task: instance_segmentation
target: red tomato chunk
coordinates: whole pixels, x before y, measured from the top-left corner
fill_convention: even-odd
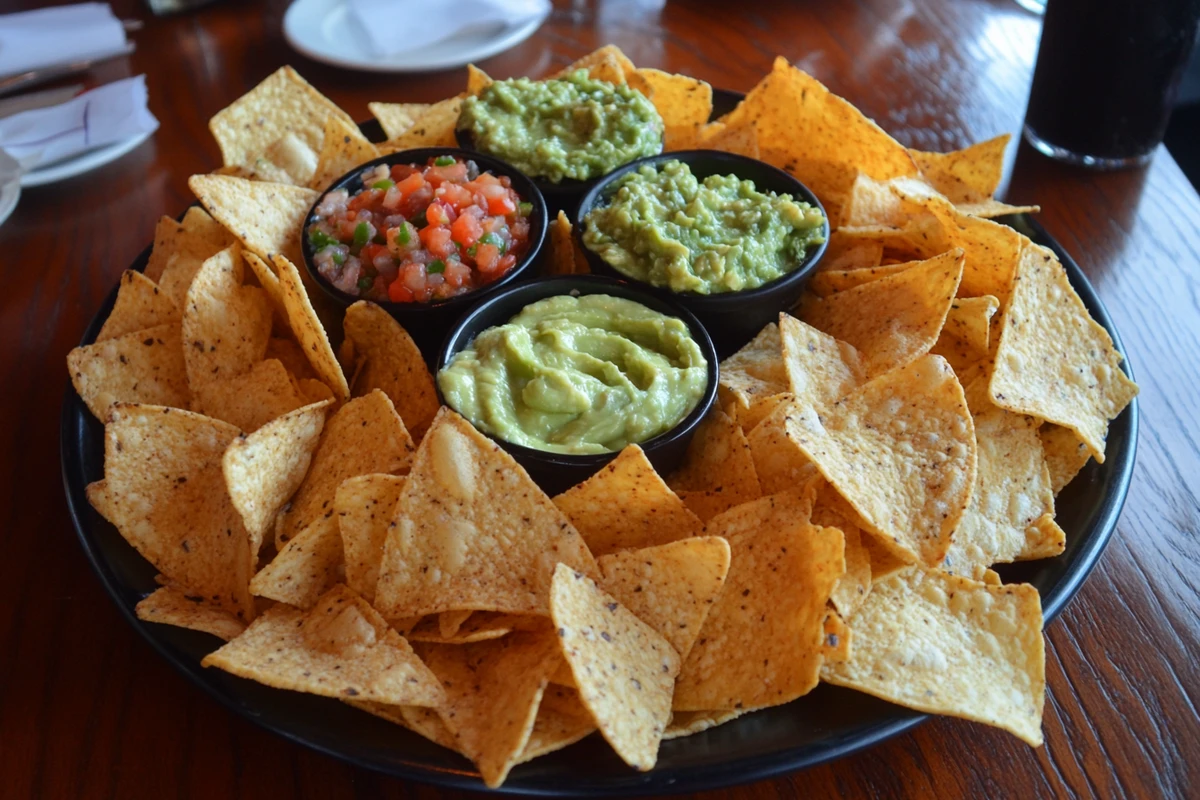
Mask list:
[[[318,272],[338,289],[360,298],[398,302],[428,302],[448,299],[496,281],[512,269],[529,247],[531,203],[524,202],[511,186],[510,178],[479,171],[475,162],[442,156],[420,165],[381,165],[362,172],[362,189],[351,195],[344,188],[326,193],[316,210],[317,215],[306,231]]]

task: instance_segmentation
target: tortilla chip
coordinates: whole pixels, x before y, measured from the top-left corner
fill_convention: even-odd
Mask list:
[[[276,359],[281,361],[291,376],[298,381],[315,378],[316,376],[299,345],[293,340],[276,337],[272,337],[268,342],[265,359]],[[248,263],[257,258],[252,254],[246,254]]]
[[[802,321],[856,348],[861,357],[864,370],[868,376],[875,376],[903,366],[925,354],[936,342],[956,293],[963,270],[964,256],[960,249],[927,260],[898,273],[822,298],[809,295],[798,304],[796,314]]]
[[[183,349],[180,323],[170,323],[145,330],[132,332],[95,344],[74,348],[67,356],[68,368],[74,387],[91,412],[102,421],[107,420],[110,407],[117,403],[139,403],[186,408],[190,400]]]
[[[696,431],[682,465],[671,477],[670,485],[678,490],[709,491],[719,494],[729,502],[730,506],[756,499],[762,494],[749,445],[741,427],[733,419],[718,408],[710,411]]]
[[[592,477],[554,498],[555,505],[569,519],[594,555],[603,555],[627,548],[648,547],[698,535],[701,523],[658,475],[638,445],[631,444]]]
[[[764,494],[770,494],[797,489],[818,474],[815,466],[795,445],[789,437],[789,428],[799,405],[787,394],[788,401],[778,405],[770,415],[755,427],[748,438],[749,447],[754,460],[754,467]]]
[[[254,168],[256,159],[290,134],[315,153],[321,148],[326,117],[333,115],[353,126],[353,120],[335,104],[311,86],[291,66],[284,66],[269,76],[252,90],[218,113],[209,122],[209,128],[220,147],[225,165]],[[308,175],[292,175],[301,183],[308,179]]]
[[[741,503],[733,494],[726,494],[722,489],[710,490],[687,490],[679,489],[677,494],[686,507],[700,520],[705,523],[713,517]]]
[[[1056,496],[1075,478],[1091,458],[1091,453],[1086,444],[1082,442],[1073,430],[1046,422],[1039,430],[1039,433],[1047,466],[1049,470],[1052,490]]]
[[[821,271],[852,270],[879,266],[883,256],[883,243],[875,239],[849,235],[840,229],[830,232],[825,252],[821,259],[819,269]]]
[[[851,650],[852,634],[842,618],[836,610],[828,609],[826,614],[823,626],[822,655],[825,664],[845,662],[850,656]]]
[[[435,710],[426,707],[393,705],[368,701],[363,701],[342,697],[343,703],[410,730],[439,745],[456,752],[461,752],[457,741]]]
[[[572,232],[572,225],[564,211],[559,210],[557,217],[551,224],[549,232],[550,238],[550,257],[547,263],[547,275],[571,275],[577,272],[575,253],[575,244]]]
[[[1050,557],[1062,552],[1066,540],[1046,541],[1046,535],[1055,531],[1038,524],[1040,517],[1054,514],[1054,496],[1039,437],[1037,420],[994,407],[974,416],[978,461],[974,491],[942,566],[947,572],[979,579],[986,568],[994,564],[1026,559]]]
[[[782,355],[788,383],[787,389],[798,404],[805,406],[818,406],[834,402],[862,384],[867,379],[866,366],[855,347],[826,334],[812,326],[781,312],[779,319],[779,327]]]
[[[453,732],[465,755],[475,763],[487,787],[496,788],[502,784],[512,766],[517,763],[530,737],[550,671],[557,662],[557,648],[554,634],[546,633],[518,633],[497,640],[463,645],[418,644],[418,652],[443,685],[447,700],[438,710],[447,727]]]
[[[1005,149],[1010,139],[1010,134],[1004,134],[950,153],[936,153],[908,150],[920,171],[922,179],[956,205],[989,201],[996,192],[1003,174]]]
[[[381,154],[422,147],[456,147],[455,127],[462,108],[463,94],[430,105],[413,122],[412,126],[402,133],[392,137],[379,147]]]
[[[313,607],[321,596],[344,580],[344,562],[341,536],[337,517],[331,510],[292,537],[269,564],[256,573],[250,583],[250,590],[255,596],[265,597],[293,606],[306,609]]]
[[[814,275],[808,286],[809,290],[818,297],[827,297],[832,294],[848,290],[876,280],[898,274],[922,262],[918,261],[911,261],[893,264],[844,270],[823,270]]]
[[[731,563],[724,587],[679,675],[672,708],[679,711],[725,709],[749,710],[785,703],[810,691],[818,682],[826,604],[844,570],[842,534],[836,529],[815,527],[808,522],[811,503],[794,492],[769,496],[726,512],[708,523],[705,533],[726,538],[732,551]]]
[[[788,391],[788,380],[782,357],[782,345],[778,326],[771,322],[753,340],[719,364],[719,397],[721,404],[743,429],[749,431],[778,405],[775,398]]]
[[[201,244],[208,250],[214,253],[224,249],[235,243],[236,238],[199,205],[192,205],[187,209],[181,222],[182,227],[187,233],[190,239]]]
[[[272,359],[258,362],[247,372],[230,377],[222,377],[200,384],[196,389],[191,405],[191,409],[211,417],[231,423],[246,433],[254,432],[268,422],[307,404],[308,400],[300,394],[282,363]]]
[[[854,636],[850,660],[825,666],[821,679],[831,683],[852,688],[919,711],[959,717],[1006,729],[1035,747],[1042,743],[1041,724],[1045,684],[1041,605],[1037,590],[1028,584],[992,586],[935,570],[913,568],[876,584],[862,606],[846,620]]]
[[[477,67],[473,64],[467,64],[467,94],[472,95],[477,95],[493,82],[492,78],[485,72]]]
[[[1052,251],[1036,245],[1029,245],[1022,256],[1010,303],[1006,306],[990,387],[991,398],[997,406],[1073,429],[1099,464],[1103,463],[1108,424],[1133,400],[1139,389],[1120,369],[1121,358],[1107,331],[1092,319]]]
[[[416,344],[400,324],[379,306],[367,301],[359,301],[347,308],[344,325],[346,338],[353,343],[356,360],[359,364],[354,385],[354,393],[360,396],[378,388],[388,395],[415,441],[420,441],[440,406],[433,378]]]
[[[153,245],[145,270],[146,277],[157,283],[161,277],[169,259],[177,250],[176,239],[184,230],[182,224],[169,216],[164,215],[159,220],[155,228]]]
[[[438,633],[441,637],[446,639],[454,637],[460,628],[475,612],[471,610],[457,610],[453,611],[443,612],[437,615],[437,629]]]
[[[599,557],[597,563],[601,572],[600,586],[641,620],[659,632],[685,661],[714,602],[721,590],[730,565],[730,549],[726,541],[715,536],[693,538],[657,546],[619,552]]]
[[[385,540],[405,478],[384,473],[362,475],[347,479],[339,485],[335,493],[334,508],[338,516],[344,554],[346,579],[346,584],[369,601],[373,602]]]
[[[695,142],[698,130],[709,121],[712,111],[712,87],[705,82],[688,76],[668,73],[655,69],[644,68],[636,70],[637,74],[651,90],[650,97],[663,121],[664,127],[663,151],[668,151],[691,147]],[[757,136],[753,139],[757,150]]]
[[[745,156],[754,159],[758,159],[760,155],[760,148],[757,129],[755,125],[749,124],[734,128],[726,126],[709,137],[701,139],[699,143],[701,147]]]
[[[513,615],[498,614],[493,612],[467,612],[448,612],[423,618],[406,636],[410,641],[446,644],[467,644],[500,638],[511,633],[514,629],[511,623]],[[458,623],[451,628],[443,627],[442,620],[446,619]]]
[[[578,692],[565,687],[550,685],[545,688],[535,723],[525,747],[516,763],[523,763],[564,748],[580,740],[597,729],[590,714],[579,698]]]
[[[718,726],[742,716],[746,712],[741,710],[708,710],[704,711],[681,711],[673,712],[668,726],[663,736],[664,740],[680,738],[696,734]]]
[[[225,641],[229,641],[242,633],[246,627],[246,622],[222,608],[210,605],[200,596],[190,596],[170,586],[159,588],[137,603],[135,610],[138,618],[144,621],[175,626],[208,633]]]
[[[266,297],[261,290],[241,285],[235,272],[235,260],[241,262],[240,252],[234,245],[205,261],[189,288],[183,312],[182,331],[184,346],[184,357],[190,387],[194,393],[206,382],[234,377],[243,374],[263,359],[271,329],[271,311]]]
[[[938,356],[925,356],[904,368],[883,374],[821,411],[797,406],[785,421],[789,438],[862,517],[867,530],[902,561],[937,565],[944,556],[953,533],[970,499],[975,480],[976,460],[972,421],[962,389],[948,364]]]
[[[332,390],[327,385],[320,381],[315,379],[302,379],[297,382],[297,387],[301,395],[305,397],[308,403],[320,402],[325,400],[334,401],[336,400]]]
[[[367,140],[356,124],[336,115],[329,115],[325,121],[323,138],[319,153],[316,170],[308,183],[309,188],[321,191],[328,189],[337,179],[359,166],[378,157],[379,153],[378,148]]]
[[[828,527],[833,527],[842,531],[845,545],[844,550],[845,571],[831,595],[830,601],[835,610],[844,618],[854,611],[861,603],[869,592],[873,581],[871,554],[866,541],[870,537],[862,532],[860,517],[828,483],[822,480],[818,487],[812,517],[813,524]],[[897,561],[897,567],[904,566]]]
[[[203,659],[202,666],[215,667],[268,686],[336,698],[353,698],[395,705],[438,706],[447,700],[439,682],[408,645],[371,606],[341,584],[328,591],[308,612],[280,604],[263,613],[243,634]]]
[[[96,342],[108,340],[125,334],[179,321],[182,313],[172,299],[162,292],[154,282],[141,273],[127,269],[122,276],[115,304],[96,338]]]
[[[990,349],[990,334],[991,322],[999,306],[999,300],[992,296],[966,298],[956,298],[948,313],[942,331],[931,352],[946,357],[960,377],[971,364],[988,357]]]
[[[642,772],[654,767],[660,742],[670,716],[672,690],[681,665],[678,653],[660,634],[596,586],[589,577],[560,563],[555,570],[550,596],[550,611],[563,653],[571,669],[582,703],[589,709],[602,735],[626,763]]]
[[[399,474],[408,469],[414,449],[411,439],[386,395],[377,390],[363,397],[352,400],[341,407],[326,423],[307,475],[287,507],[276,519],[276,543],[279,548],[315,520],[333,510],[335,492],[343,481],[352,477],[373,473]]]
[[[122,404],[114,407],[105,430],[104,514],[123,536],[178,588],[248,621],[254,615],[248,588],[251,567],[248,535],[226,492],[220,462],[226,446],[240,434],[234,426],[190,412],[158,406]]]
[[[376,592],[376,604],[390,618],[464,609],[502,611],[519,614],[546,614],[551,574],[558,561],[595,575],[595,564],[582,539],[568,520],[507,453],[447,407],[442,409],[419,447],[399,501],[396,516],[387,539]]]
[[[552,74],[550,78],[561,78],[579,69],[591,70],[598,65],[615,63],[620,73],[625,76],[639,72],[630,59],[615,45],[609,44],[603,46],[579,59],[556,73]]]
[[[348,383],[335,355],[325,330],[310,301],[298,271],[294,264],[285,257],[277,255],[273,260],[279,275],[284,304],[291,329],[319,379],[332,389],[336,398],[345,399],[350,396]]]
[[[251,563],[256,563],[259,550],[266,534],[273,526],[277,514],[303,481],[324,427],[327,402],[303,407],[272,420],[248,435],[243,435],[231,442],[222,457],[222,468],[227,491],[249,534]]]
[[[977,203],[959,204],[955,205],[961,213],[976,217],[991,219],[995,217],[1027,213],[1037,213],[1041,211],[1041,207],[1037,205],[1011,205],[995,200],[990,200]]]
[[[389,140],[397,138],[413,127],[416,120],[430,108],[430,104],[418,103],[388,103],[372,102],[367,104],[370,112],[380,124]]]
[[[268,260],[276,253],[282,253],[295,262],[301,258],[300,236],[303,222],[320,193],[303,187],[253,181],[238,177],[217,175],[192,175],[187,185],[212,216],[232,233],[247,249]]]

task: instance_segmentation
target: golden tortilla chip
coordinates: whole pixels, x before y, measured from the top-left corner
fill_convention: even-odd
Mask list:
[[[1039,213],[1042,207],[1036,205],[1011,205],[995,200],[989,200],[976,203],[960,204],[956,206],[961,213],[972,216],[991,219],[995,217],[1026,213]]]
[[[749,124],[736,128],[724,126],[712,135],[702,139],[699,143],[701,147],[745,156],[754,159],[758,159],[760,155],[760,148],[757,129],[755,125]]]
[[[442,705],[447,699],[436,677],[415,654],[409,645],[370,605],[341,584],[328,591],[308,612],[280,604],[264,612],[243,634],[204,658],[201,666],[218,668],[272,687],[337,698],[351,698],[395,705],[434,707]]]
[[[509,634],[514,630],[512,623],[513,615],[498,614],[494,612],[448,612],[423,618],[406,636],[411,642],[427,642],[445,644],[467,644],[500,638]],[[460,615],[458,619],[449,616],[450,622],[457,622],[452,629],[443,627],[442,620],[450,615]]]
[[[167,586],[158,589],[140,601],[134,608],[138,618],[144,621],[175,626],[208,633],[225,641],[229,641],[242,633],[246,627],[246,622],[218,606],[209,605],[203,597],[187,594],[175,588]]]
[[[290,135],[304,144],[314,154],[321,148],[326,117],[333,115],[341,118],[349,125],[354,125],[353,120],[335,104],[311,86],[291,66],[284,66],[269,76],[252,90],[218,113],[209,122],[209,128],[221,149],[224,165],[254,168],[256,159],[264,154],[279,141]],[[291,176],[303,182],[309,176]]]
[[[850,656],[852,644],[852,634],[842,618],[836,610],[828,609],[826,614],[823,626],[822,655],[825,664],[842,662],[847,660]]]
[[[634,64],[616,45],[610,44],[601,47],[577,60],[568,66],[548,77],[561,78],[579,69],[585,69],[590,70],[598,65],[614,62],[622,74],[626,76],[638,72]]]
[[[545,688],[533,729],[517,763],[523,763],[569,746],[596,730],[594,721],[575,690],[551,684]]]
[[[747,712],[740,710],[707,710],[705,711],[678,711],[672,713],[671,720],[663,736],[664,740],[680,738],[700,733],[738,718]]]
[[[315,172],[308,182],[308,187],[320,191],[328,189],[337,179],[359,166],[378,157],[379,153],[378,148],[364,137],[357,125],[337,115],[331,115],[326,118],[322,143]]]
[[[283,364],[277,360],[272,359],[258,362],[247,372],[205,382],[196,387],[191,405],[191,409],[211,417],[231,423],[246,433],[254,432],[268,422],[305,405],[309,402],[297,389]]]
[[[462,100],[465,95],[460,95],[429,105],[413,122],[412,126],[399,135],[390,138],[379,147],[381,154],[415,148],[444,146],[449,147],[456,147],[455,127],[462,108]]]
[[[694,536],[699,533],[701,522],[658,475],[638,445],[632,443],[592,477],[554,498],[554,504],[572,522],[593,555],[603,555],[627,548],[644,548]]]
[[[841,229],[831,231],[819,268],[820,271],[852,270],[880,266],[883,255],[883,242],[874,239],[849,235]]]
[[[845,291],[879,279],[898,274],[922,262],[918,261],[910,261],[901,263],[842,270],[823,270],[814,275],[808,286],[809,290],[818,297],[823,298],[835,293]]]
[[[913,568],[875,584],[863,605],[846,620],[854,636],[850,660],[827,665],[822,671],[822,680],[861,691],[919,711],[959,717],[1006,729],[1035,747],[1042,743],[1041,724],[1045,684],[1041,605],[1037,590],[1028,584],[992,586],[935,570]]]
[[[241,285],[235,272],[235,260],[241,262],[240,254],[235,245],[206,260],[190,286],[183,311],[182,330],[185,362],[190,387],[194,393],[206,382],[240,376],[263,359],[271,329],[271,311],[266,297],[261,290]]]
[[[316,191],[302,187],[253,181],[237,177],[217,175],[192,175],[187,185],[212,216],[232,233],[247,249],[268,260],[277,252],[296,262],[301,258],[300,236],[303,222],[319,195]]]
[[[192,205],[187,209],[181,222],[181,226],[188,234],[190,239],[202,244],[212,254],[228,247],[236,242],[236,238],[199,205]]]
[[[273,559],[255,574],[249,585],[252,594],[304,609],[313,607],[322,595],[344,580],[344,559],[338,518],[332,509],[292,537]]]
[[[786,422],[789,438],[861,516],[867,529],[900,560],[936,565],[944,558],[952,534],[970,499],[975,480],[976,456],[972,421],[962,389],[948,364],[938,356],[926,356],[903,368],[883,374],[821,411],[797,406]]]
[[[772,413],[755,427],[748,438],[749,447],[754,460],[754,466],[764,495],[797,489],[818,474],[815,466],[795,445],[789,437],[789,426],[798,406],[791,395],[785,395],[787,401],[779,404]]]
[[[252,274],[268,299],[273,311],[274,328],[283,331],[289,330],[284,300],[280,281],[274,270],[255,253],[244,250],[242,254],[244,261],[250,265]],[[281,358],[292,373],[296,375],[289,361]],[[299,353],[301,361],[307,362],[302,353]],[[268,345],[268,353],[266,357],[270,358],[270,345]],[[289,344],[294,345],[290,340],[284,340]]]
[[[700,424],[690,444],[682,466],[671,476],[670,485],[677,490],[714,492],[725,498],[730,506],[756,499],[762,495],[751,452],[745,434],[736,421],[718,408],[713,408]]]
[[[962,276],[964,256],[960,249],[927,260],[898,273],[822,298],[809,295],[797,305],[797,316],[806,323],[856,348],[861,357],[864,370],[870,377],[904,366],[928,352],[938,338]]]
[[[141,273],[127,269],[122,276],[115,304],[96,338],[97,343],[126,334],[180,321],[182,313],[172,299],[161,291],[154,282]]]
[[[370,602],[374,601],[376,584],[388,530],[405,478],[384,473],[362,475],[347,479],[339,485],[335,493],[334,508],[338,516],[344,553],[346,584]]]
[[[251,568],[248,535],[225,490],[220,460],[227,445],[240,434],[233,426],[186,411],[158,406],[121,404],[113,408],[105,432],[104,515],[131,544],[178,588],[247,621],[255,615],[248,589]]]
[[[273,260],[278,273],[288,320],[293,333],[319,379],[332,389],[336,398],[345,399],[350,396],[349,385],[333,350],[325,330],[310,301],[298,271],[294,264],[284,256],[276,256]]]
[[[304,379],[296,381],[298,390],[308,403],[320,402],[325,400],[336,401],[333,391],[327,385],[320,381],[315,379]]]
[[[335,493],[343,481],[352,477],[373,473],[399,474],[407,469],[411,461],[414,448],[406,429],[387,396],[377,390],[363,397],[352,400],[341,407],[326,423],[307,475],[287,507],[276,519],[276,543],[279,548],[319,517],[333,511]]]
[[[668,73],[655,69],[644,68],[636,70],[637,74],[651,90],[650,97],[663,121],[664,127],[663,150],[670,151],[692,146],[695,142],[699,129],[707,123],[712,113],[712,88],[708,83],[688,76]],[[754,141],[757,150],[757,136]],[[753,134],[753,126],[749,127]]]
[[[730,562],[730,550],[727,542],[715,535],[687,539],[653,547],[623,551],[599,557],[597,561],[601,574],[600,586],[642,621],[658,631],[685,661],[699,635],[704,621],[723,586]]]
[[[251,562],[256,564],[259,550],[266,534],[273,527],[276,515],[302,482],[307,472],[324,426],[328,403],[324,402],[303,407],[272,420],[251,433],[234,439],[223,454],[222,467],[226,489],[249,534]]]
[[[822,481],[817,493],[812,516],[813,524],[828,527],[833,527],[842,531],[845,545],[844,550],[845,571],[831,595],[830,602],[843,618],[851,613],[858,607],[869,592],[873,580],[871,555],[864,540],[866,536],[861,529],[859,516],[827,482]]]
[[[779,327],[782,355],[788,383],[787,389],[798,404],[806,406],[818,406],[834,402],[862,384],[867,379],[867,370],[862,358],[854,346],[824,333],[814,327],[781,312],[779,319]]]
[[[1091,458],[1091,453],[1086,444],[1082,442],[1073,430],[1049,423],[1041,425],[1039,433],[1047,466],[1049,471],[1053,493],[1057,496],[1079,473]]]
[[[468,95],[477,95],[493,82],[492,78],[485,72],[477,67],[473,64],[467,64],[467,87],[466,91]]]
[[[1108,424],[1133,400],[1139,389],[1120,369],[1121,358],[1106,330],[1094,321],[1070,284],[1064,269],[1051,250],[1030,244],[1022,256],[1010,302],[1005,310],[989,392],[996,406],[1071,428],[1087,446],[1098,463],[1103,463]]]
[[[398,504],[396,516],[387,539],[376,592],[376,605],[390,618],[470,609],[546,615],[551,575],[558,561],[595,575],[596,565],[582,538],[568,520],[507,453],[447,407],[442,409],[419,447]]]
[[[486,785],[494,789],[503,783],[509,771],[519,760],[532,732],[550,671],[557,662],[557,644],[551,632],[539,633],[516,633],[501,639],[465,645],[417,644],[419,654],[444,687],[447,702],[438,708],[439,715],[456,738],[464,754],[476,764]]]
[[[418,103],[388,103],[372,102],[367,104],[370,112],[380,124],[389,140],[397,138],[412,128],[417,119],[430,108],[430,104]]]
[[[129,333],[90,345],[74,348],[67,356],[68,368],[74,387],[91,412],[102,421],[106,421],[110,407],[117,403],[139,403],[186,408],[190,402],[180,323],[170,323],[148,329]]]
[[[719,397],[722,406],[748,432],[776,406],[775,398],[788,391],[788,379],[782,356],[782,346],[778,326],[771,322],[754,339],[734,354],[721,362],[719,372]]]
[[[151,252],[145,270],[146,277],[157,283],[161,277],[169,259],[177,250],[176,240],[184,230],[182,224],[169,216],[164,215],[159,220],[155,228],[154,240]]]
[[[268,342],[265,359],[276,359],[282,362],[284,366],[292,377],[298,381],[317,378],[299,345],[291,339],[272,337]],[[247,262],[251,261],[257,257],[247,253]]]
[[[725,709],[748,710],[782,704],[803,695],[816,686],[822,655],[823,626],[828,599],[844,570],[842,534],[836,529],[814,527],[808,520],[812,502],[793,492],[768,496],[725,513],[707,523],[706,534],[725,537],[732,551],[731,563],[724,588],[710,612],[697,641],[680,672],[672,707],[680,712]]]
[[[550,610],[561,648],[577,685],[581,701],[589,709],[602,735],[626,763],[640,771],[649,771],[656,762],[659,745],[670,716],[672,691],[680,666],[679,654],[661,635],[602,590],[587,576],[560,563],[555,570],[550,596]]]
[[[922,179],[956,205],[986,202],[994,196],[1003,174],[1005,149],[1010,139],[1010,134],[1004,134],[960,150],[944,153],[937,153],[908,150],[920,171]]]
[[[945,357],[960,376],[972,364],[988,356],[990,349],[990,336],[991,322],[999,306],[999,300],[992,296],[966,298],[956,298],[947,315],[944,327],[931,352]]]
[[[577,272],[576,254],[574,238],[572,234],[572,226],[565,212],[560,210],[556,218],[550,226],[549,234],[550,238],[550,257],[547,263],[547,275],[571,275]]]
[[[346,338],[353,343],[356,360],[359,364],[354,383],[354,394],[362,395],[379,388],[389,396],[415,441],[419,442],[440,407],[433,378],[419,350],[408,333],[394,318],[380,307],[367,301],[359,301],[347,308],[344,325]]]
[[[392,705],[368,701],[361,701],[349,698],[341,698],[346,704],[392,723],[408,729],[441,746],[456,752],[462,752],[457,741],[435,710],[425,707]]]
[[[443,612],[437,615],[437,629],[440,636],[446,639],[451,638],[457,633],[459,629],[475,612],[471,610],[456,610],[452,611]]]
[[[994,564],[1059,555],[1066,546],[1058,525],[1051,527],[1039,521],[1044,515],[1054,516],[1054,495],[1039,436],[1037,420],[995,408],[974,415],[978,462],[974,491],[942,566],[948,572],[978,579],[986,568]]]

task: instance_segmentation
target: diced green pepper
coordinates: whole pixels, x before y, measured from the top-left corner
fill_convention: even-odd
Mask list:
[[[336,265],[340,266],[344,265],[346,258],[344,251],[339,248],[334,250],[332,255],[332,259]]]
[[[411,239],[411,234],[410,236],[408,225],[402,224],[396,230],[395,240],[401,246],[408,245]]]
[[[395,185],[395,182],[389,179],[382,179],[371,184],[371,189],[381,190],[385,190],[389,189]]]
[[[529,217],[533,211],[533,204],[530,202],[520,202],[518,205],[518,212],[521,217]]]
[[[359,222],[355,228],[352,246],[355,250],[360,249],[368,243],[370,236],[369,225],[365,222]]]
[[[318,229],[312,229],[309,234],[309,241],[312,247],[315,251],[319,251],[330,245],[335,245],[339,244],[338,240]]]
[[[506,245],[502,237],[500,237],[496,232],[489,232],[479,238],[479,243],[494,245],[503,255],[506,251]]]
[[[368,276],[363,276],[358,280],[357,285],[360,291],[367,291],[373,286],[374,280]]]
[[[427,274],[439,274],[444,273],[446,266],[444,261],[438,259],[428,264],[426,268]]]
[[[455,160],[453,156],[445,155],[435,158],[434,165],[440,167],[450,166],[454,164]]]

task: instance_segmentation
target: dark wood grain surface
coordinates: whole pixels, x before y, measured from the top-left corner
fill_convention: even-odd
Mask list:
[[[188,205],[187,177],[218,166],[218,152],[205,127],[210,115],[286,62],[361,120],[369,100],[427,101],[460,91],[462,72],[400,77],[352,73],[314,63],[289,49],[280,30],[287,2],[224,2],[188,16],[152,19],[138,2],[116,0],[118,14],[146,19],[135,55],[96,72],[96,81],[145,72],[160,129],[151,140],[120,160],[80,179],[26,191],[14,216],[0,228],[0,488],[0,797],[448,798],[459,795],[372,775],[295,746],[229,714],[171,670],[123,623],[86,564],[67,518],[59,473],[57,418],[67,378],[63,359],[122,270],[150,240],[156,218]],[[1034,751],[1004,733],[963,722],[939,719],[854,758],[773,781],[705,795],[738,800],[830,796],[1194,796],[1200,783],[1200,598],[1200,222],[1200,199],[1164,149],[1144,171],[1101,174],[1055,165],[1023,146],[1015,153],[1007,199],[1042,204],[1041,222],[1080,262],[1115,318],[1142,386],[1142,436],[1137,471],[1118,532],[1083,590],[1049,631],[1046,745]],[[639,64],[692,74],[724,88],[747,90],[782,54],[851,100],[905,144],[940,151],[1020,128],[1040,23],[1009,0],[875,0],[810,3],[650,2],[560,3],[549,22],[527,42],[482,64],[493,76],[541,75],[606,42],[616,42]]]

